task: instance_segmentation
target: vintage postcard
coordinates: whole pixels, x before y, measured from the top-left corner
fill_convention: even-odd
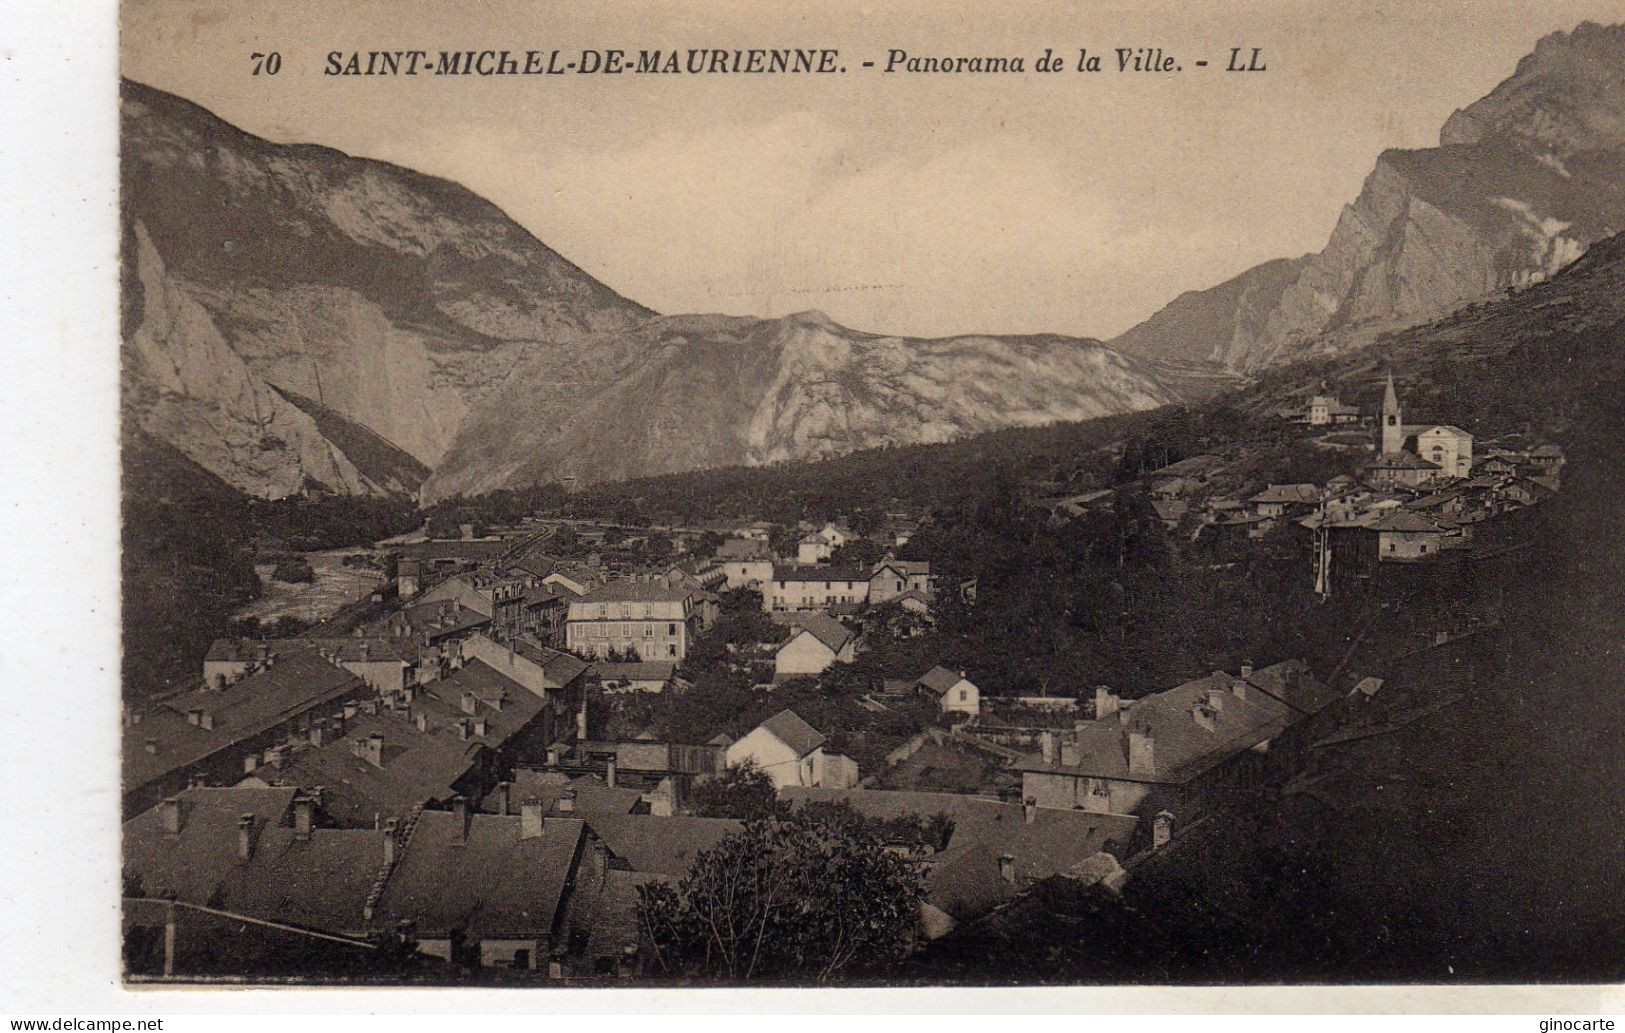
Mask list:
[[[125,984],[597,988],[1612,983],[1625,978],[1625,451],[1625,8],[1616,2],[923,2],[122,0],[118,92],[122,517],[121,926]]]

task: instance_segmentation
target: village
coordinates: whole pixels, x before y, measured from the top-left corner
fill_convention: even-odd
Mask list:
[[[854,815],[921,874],[920,942],[946,937],[1056,878],[1113,899],[1146,860],[1176,847],[1185,828],[1222,820],[1237,796],[1302,777],[1304,755],[1318,744],[1387,727],[1382,679],[1351,669],[1314,671],[1300,656],[1263,657],[1134,697],[1102,684],[982,690],[958,658],[943,656],[857,684],[844,673],[881,643],[927,641],[945,607],[974,616],[982,587],[909,548],[929,513],[897,511],[857,531],[844,519],[681,528],[530,516],[509,526],[440,528],[390,544],[392,574],[367,597],[289,637],[220,638],[200,660],[195,684],[125,711],[123,781],[126,958],[133,978],[230,973],[246,959],[290,959],[332,974],[375,971],[392,964],[505,978],[592,982],[648,976],[648,930],[639,920],[641,888],[680,881],[698,858],[756,821],[832,806]],[[1256,482],[1222,454],[1187,456],[1126,482],[1032,502],[1063,524],[1139,492],[1167,532],[1216,565],[1256,548],[1285,547],[1322,599],[1392,569],[1416,573],[1519,547],[1515,515],[1559,491],[1565,457],[1556,446],[1514,435],[1483,442],[1454,424],[1408,423],[1391,372],[1371,413],[1321,391],[1278,420],[1358,468],[1320,483]],[[708,686],[725,684],[749,706],[708,705]]]

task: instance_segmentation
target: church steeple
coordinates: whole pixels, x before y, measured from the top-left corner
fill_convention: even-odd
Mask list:
[[[1391,368],[1387,375],[1385,391],[1380,417],[1381,423],[1381,447],[1378,453],[1383,455],[1403,451],[1404,434],[1401,408],[1397,393]]]

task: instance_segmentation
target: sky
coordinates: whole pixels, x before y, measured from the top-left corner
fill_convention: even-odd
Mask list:
[[[125,0],[121,18],[121,74],[196,102],[243,129],[278,142],[318,143],[458,181],[491,200],[541,240],[617,291],[657,310],[775,316],[814,308],[855,329],[913,335],[1050,332],[1111,338],[1184,292],[1209,287],[1262,261],[1319,250],[1383,149],[1432,147],[1448,114],[1488,93],[1544,35],[1589,21],[1625,21],[1625,0],[1102,2],[1075,0],[902,3],[790,0],[772,4],[729,0],[465,0],[461,3],[357,0]],[[584,48],[837,47],[848,73],[828,76],[629,76],[342,78],[321,75],[329,50],[560,49],[571,60]],[[1023,56],[1026,75],[886,74],[858,63],[884,64],[893,47],[918,56]],[[1160,47],[1185,70],[1167,75],[1112,72],[1115,47]],[[1231,47],[1260,48],[1266,72],[1224,73]],[[1047,47],[1068,58],[1068,71],[1038,75],[1030,66]],[[1104,73],[1073,73],[1079,47],[1107,57]],[[251,52],[281,54],[278,75],[250,75]]]

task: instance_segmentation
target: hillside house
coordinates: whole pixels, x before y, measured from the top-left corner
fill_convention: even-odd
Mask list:
[[[980,712],[981,700],[979,688],[965,676],[965,672],[951,670],[939,665],[932,668],[914,682],[916,692],[933,700],[942,714],[960,713],[974,716]]]

